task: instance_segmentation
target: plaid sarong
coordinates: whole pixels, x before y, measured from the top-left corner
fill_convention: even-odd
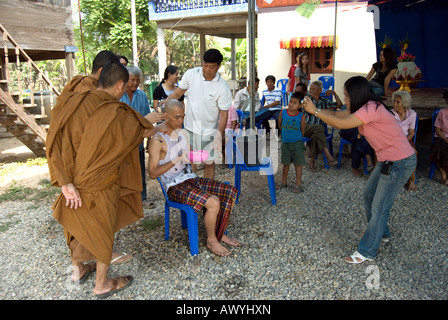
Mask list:
[[[189,179],[179,184],[169,187],[167,194],[170,201],[186,204],[190,205],[197,213],[205,213],[205,204],[209,198],[213,195],[218,197],[220,202],[220,208],[217,219],[216,226],[216,236],[218,240],[221,240],[230,219],[230,214],[238,192],[238,189],[233,186],[216,180],[198,177],[199,178]]]

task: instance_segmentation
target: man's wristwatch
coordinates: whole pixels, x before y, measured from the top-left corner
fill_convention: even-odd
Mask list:
[[[317,116],[318,112],[319,114],[320,109],[317,109],[315,113],[314,112],[314,116]]]

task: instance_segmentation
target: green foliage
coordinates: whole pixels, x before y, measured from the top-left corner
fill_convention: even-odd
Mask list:
[[[48,180],[44,179],[39,181],[39,188],[34,188],[26,187],[14,184],[7,189],[0,197],[0,203],[10,201],[20,200],[21,201],[25,200],[35,202],[41,202],[46,200],[55,201],[56,197],[60,192],[60,188],[54,187],[50,184],[52,183]]]
[[[127,56],[131,61],[133,56],[131,9],[131,2],[127,0],[104,1],[96,0],[84,0],[81,2],[82,20],[82,26],[84,45],[86,57],[86,73],[90,73],[92,62],[97,53],[102,50],[109,50],[117,54]],[[137,54],[140,62],[139,65],[145,74],[158,72],[157,61],[151,58],[152,49],[156,48],[157,43],[156,28],[156,23],[148,20],[148,4],[146,0],[136,0],[136,16]],[[75,34],[77,45],[80,51],[77,55],[77,59],[76,63],[79,73],[84,73],[84,60],[82,56],[82,48],[81,35],[79,23],[75,22]]]

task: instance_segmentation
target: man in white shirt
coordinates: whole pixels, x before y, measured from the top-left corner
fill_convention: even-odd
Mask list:
[[[232,95],[230,89],[225,81],[218,72],[223,58],[222,54],[216,49],[210,49],[205,52],[203,59],[202,67],[193,68],[186,71],[174,92],[168,96],[166,100],[174,99],[178,99],[188,91],[186,98],[186,111],[184,127],[190,135],[190,144],[193,150],[207,150],[210,154],[209,161],[205,162],[204,178],[214,179],[215,175],[215,163],[216,153],[221,153],[222,138],[227,123],[228,115],[228,110],[232,103]],[[194,164],[192,169],[196,169]]]
[[[235,108],[240,110],[243,111],[243,123],[250,115],[250,88],[251,88],[248,84],[248,86],[238,91],[235,96],[234,100],[234,104]],[[259,83],[259,79],[257,77],[255,80],[254,95],[255,97],[255,104],[254,109],[255,113],[259,111],[261,108],[261,104],[258,92]]]

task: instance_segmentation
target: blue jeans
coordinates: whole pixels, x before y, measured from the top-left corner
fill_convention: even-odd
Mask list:
[[[380,97],[384,95],[385,93],[384,87],[382,85],[375,81],[372,80],[369,82],[372,89],[376,96]]]
[[[394,161],[391,167],[390,175],[385,175],[380,172],[384,162],[378,162],[370,176],[363,191],[363,196],[367,220],[367,228],[358,246],[358,252],[364,256],[371,259],[375,258],[383,237],[388,238],[391,234],[387,224],[390,211],[398,194],[404,185],[415,170],[417,161],[415,154],[407,158],[398,161]]]

